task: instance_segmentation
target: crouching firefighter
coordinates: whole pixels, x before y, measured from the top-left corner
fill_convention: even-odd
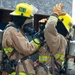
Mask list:
[[[64,63],[65,55],[65,51],[67,47],[67,39],[70,38],[70,33],[71,35],[73,31],[72,24],[72,19],[67,13],[63,12],[62,13],[63,4],[56,4],[53,9],[53,14],[49,17],[45,26],[44,32],[44,36],[46,40],[46,42],[39,50],[39,65],[36,70],[37,74],[38,75],[60,75],[59,72],[61,72],[56,69],[59,69],[60,71],[63,61]]]
[[[33,61],[28,57],[39,49],[38,48],[41,46],[41,41],[40,37],[36,38],[35,38],[29,42],[29,41],[25,35],[26,30],[23,30],[27,28],[23,28],[29,25],[30,26],[31,21],[32,23],[32,16],[35,12],[36,10],[34,6],[26,3],[19,3],[16,7],[16,9],[12,12],[10,14],[12,18],[12,22],[11,22],[6,26],[3,34],[2,45],[4,51],[8,58],[8,62],[7,60],[5,64],[4,63],[4,68],[2,74],[3,75],[35,75],[35,71],[33,65]]]

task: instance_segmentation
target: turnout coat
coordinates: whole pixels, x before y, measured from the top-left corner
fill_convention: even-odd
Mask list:
[[[37,49],[34,43],[28,41],[27,37],[22,34],[24,34],[22,30],[21,29],[17,29],[14,27],[11,26],[6,29],[4,31],[2,43],[2,47],[5,48],[9,48],[10,47],[17,51],[19,53],[18,57],[19,59],[24,57],[27,56],[31,55],[32,54],[36,51],[37,51]],[[26,66],[29,73],[30,74],[35,74],[35,71],[33,67],[33,61],[30,59],[26,59],[24,62]],[[19,71],[24,72],[25,72],[25,71],[22,64],[20,62],[19,65]],[[10,61],[11,60],[15,59],[16,61],[16,52],[14,52],[14,54],[10,57]],[[8,73],[7,72],[3,72],[2,75],[8,75]],[[11,54],[11,52],[10,51],[7,55],[8,57],[8,59]]]

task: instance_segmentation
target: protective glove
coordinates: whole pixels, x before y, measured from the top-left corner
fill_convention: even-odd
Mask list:
[[[44,35],[44,31],[40,31],[42,32],[39,32],[35,34],[34,33],[34,38],[35,38],[39,39],[41,47],[43,44],[44,46],[45,40]]]
[[[39,20],[39,23],[43,23],[47,22],[47,18],[46,18]]]
[[[43,31],[45,27],[47,20],[47,18],[46,18],[39,20],[39,25],[40,31]]]
[[[66,13],[62,11],[62,9],[64,6],[64,5],[60,3],[61,4],[56,4],[53,8],[53,13],[57,14],[58,16],[63,15],[67,14]]]

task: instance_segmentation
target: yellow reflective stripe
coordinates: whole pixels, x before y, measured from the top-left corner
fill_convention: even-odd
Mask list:
[[[58,21],[58,18],[54,16],[50,16],[49,19],[49,20],[53,20]]]
[[[49,61],[47,60],[51,57],[49,56],[39,56],[39,62],[44,62]]]
[[[30,42],[34,43],[37,49],[40,47],[40,41],[38,39],[34,39],[34,42],[33,40]]]
[[[60,58],[60,54],[56,54],[54,55],[56,59]]]
[[[39,56],[39,62],[47,62],[49,59],[50,58],[52,57],[50,56]],[[56,59],[61,59],[59,60],[64,61],[65,57],[65,55],[63,54],[56,54],[54,55]]]
[[[60,60],[64,61],[65,57],[64,54],[61,54]]]
[[[10,47],[6,48],[4,48],[5,53],[8,54],[8,53],[13,51],[14,49]]]
[[[65,55],[63,54],[56,54],[55,57],[57,59],[61,59],[59,60],[64,61],[65,57]]]
[[[19,75],[27,75],[25,72],[19,72]],[[16,72],[11,72],[13,73],[9,74],[10,75],[16,75]],[[28,75],[33,75],[34,74],[30,74]]]
[[[47,75],[51,75],[53,74],[49,74]]]

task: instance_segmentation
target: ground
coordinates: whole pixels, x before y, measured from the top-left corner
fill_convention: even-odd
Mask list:
[[[75,75],[75,63],[73,61],[75,60],[72,58],[71,57],[68,61],[68,66],[67,75]]]

